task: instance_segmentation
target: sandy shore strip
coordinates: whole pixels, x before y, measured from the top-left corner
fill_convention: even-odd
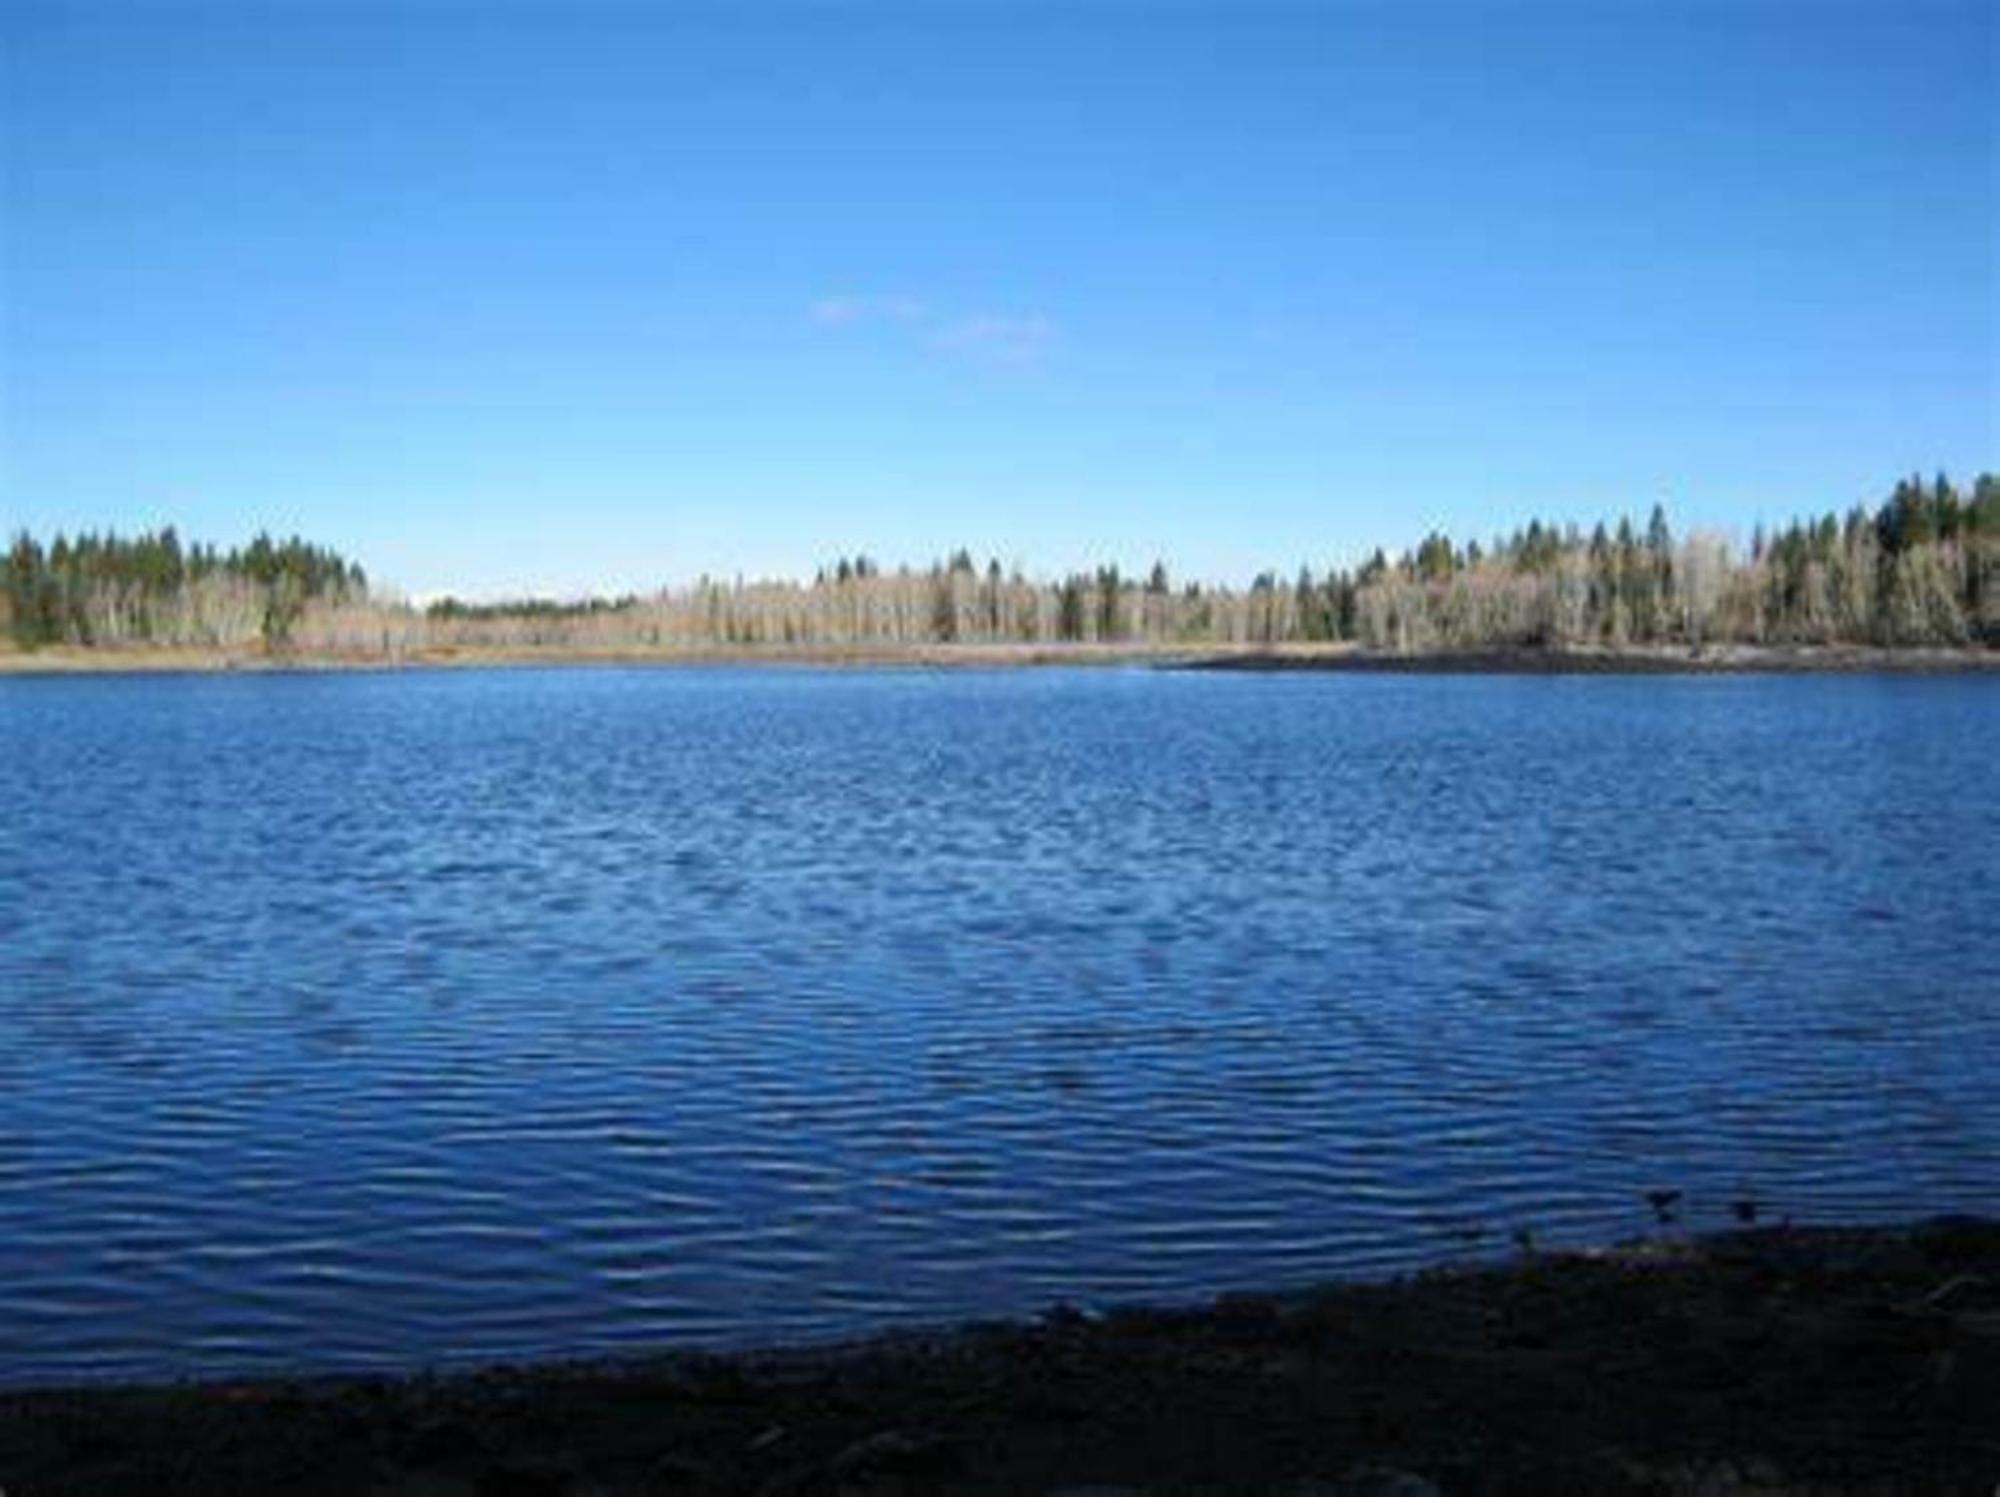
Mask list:
[[[1694,652],[1681,648],[1614,649],[1598,647],[1383,653],[1348,645],[1151,646],[1124,644],[965,644],[910,646],[578,649],[570,647],[453,650],[391,655],[122,648],[52,647],[31,651],[0,649],[0,676],[49,675],[425,670],[583,666],[686,667],[759,665],[830,668],[907,668],[1152,667],[1208,670],[1436,674],[1919,674],[2000,672],[2000,649],[1833,646],[1721,646]]]

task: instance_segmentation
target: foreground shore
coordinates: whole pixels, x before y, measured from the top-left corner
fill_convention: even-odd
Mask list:
[[[1217,670],[1440,674],[1675,674],[2000,673],[2000,649],[1854,646],[1716,646],[1693,652],[1683,647],[1450,650],[1398,653],[1365,650],[1354,645],[1198,646],[1127,644],[973,644],[958,645],[593,648],[568,647],[479,648],[390,654],[59,647],[28,651],[0,648],[0,676],[368,670],[437,670],[582,665],[686,667],[744,665],[839,667],[997,668],[1051,666],[1142,666]]]
[[[1671,1237],[1598,1254],[1553,1256],[1279,1297],[1233,1297],[1201,1310],[1080,1313],[822,1349],[505,1369],[467,1375],[42,1391],[0,1396],[0,1483],[11,1497],[134,1493],[521,1494],[1065,1492],[1554,1493],[1992,1492],[2000,1478],[2000,1221],[1952,1218],[1896,1229],[1756,1229],[1690,1241]]]

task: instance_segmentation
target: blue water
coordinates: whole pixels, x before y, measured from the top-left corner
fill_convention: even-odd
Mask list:
[[[1072,1302],[1175,1299],[1504,1253],[1517,1227],[1548,1243],[1587,1243],[1648,1229],[1645,1189],[1682,1188],[1693,1225],[1721,1225],[1740,1191],[1800,1220],[2000,1209],[2000,681],[1969,679],[1458,679],[1039,670],[1035,672],[578,671],[0,681],[0,1381],[400,1366],[824,1336]]]

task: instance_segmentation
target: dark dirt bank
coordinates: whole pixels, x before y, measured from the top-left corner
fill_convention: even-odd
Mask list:
[[[501,1370],[466,1376],[36,1392],[0,1397],[0,1483],[10,1497],[72,1493],[443,1494],[878,1493],[1392,1492],[1655,1493],[1903,1492],[1991,1494],[2000,1480],[2000,1221],[1954,1218],[1903,1229],[1763,1229],[1275,1298],[1239,1297],[1202,1310],[1078,1314],[823,1350]]]

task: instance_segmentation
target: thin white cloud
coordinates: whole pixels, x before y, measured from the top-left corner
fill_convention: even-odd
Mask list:
[[[982,312],[946,324],[939,331],[936,342],[941,347],[1011,363],[1029,362],[1040,357],[1054,340],[1056,331],[1052,320],[1039,313],[1026,314]]]
[[[817,325],[824,327],[839,327],[854,322],[860,315],[860,306],[857,298],[841,296],[820,298],[813,304],[810,312],[811,320]]]
[[[1038,360],[1056,339],[1057,329],[1052,320],[1041,313],[981,311],[961,313],[940,312],[918,297],[900,294],[842,294],[825,295],[811,304],[808,317],[817,328],[833,331],[872,327],[895,330],[938,352],[1008,364],[1023,364]]]
[[[920,299],[903,295],[840,294],[823,297],[814,302],[810,310],[811,320],[818,326],[832,328],[851,326],[866,322],[885,322],[908,323],[920,321],[927,315],[927,309]]]

